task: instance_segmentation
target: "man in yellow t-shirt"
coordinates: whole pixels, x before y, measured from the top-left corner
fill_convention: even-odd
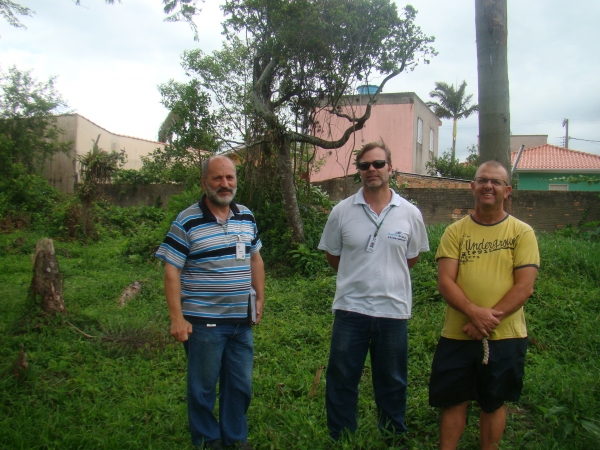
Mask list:
[[[438,263],[438,289],[448,305],[442,335],[434,356],[429,393],[430,405],[443,408],[440,427],[440,449],[455,449],[466,425],[466,412],[470,401],[477,401],[481,407],[480,426],[481,448],[485,450],[498,448],[506,423],[505,401],[518,401],[521,392],[527,341],[527,334],[523,306],[532,293],[540,262],[536,237],[531,227],[506,213],[502,204],[511,191],[507,170],[498,162],[490,161],[481,165],[471,186],[475,199],[475,208],[472,214],[449,226],[442,237],[436,256]]]

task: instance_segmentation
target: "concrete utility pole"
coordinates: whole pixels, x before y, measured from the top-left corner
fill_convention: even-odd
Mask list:
[[[565,148],[569,148],[569,135],[568,133],[569,121],[570,120],[565,118],[563,121],[562,126],[566,128],[565,131],[564,146]]]

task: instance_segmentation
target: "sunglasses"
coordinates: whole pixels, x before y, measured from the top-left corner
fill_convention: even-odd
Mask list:
[[[371,165],[376,169],[380,169],[382,168],[387,164],[386,160],[374,160],[376,161],[368,162],[361,162],[357,164],[357,167],[362,171],[368,171]]]

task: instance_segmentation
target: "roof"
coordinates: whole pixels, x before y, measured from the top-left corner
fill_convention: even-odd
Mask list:
[[[600,171],[600,155],[592,154],[552,145],[548,144],[523,150],[517,166],[517,170],[542,170],[546,171],[551,170],[585,170]],[[514,165],[518,152],[511,152],[511,164]]]

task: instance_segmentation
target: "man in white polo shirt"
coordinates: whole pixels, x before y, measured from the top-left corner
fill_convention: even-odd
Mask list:
[[[330,214],[318,248],[325,250],[328,263],[338,272],[335,297],[332,308],[335,315],[326,378],[326,398],[327,422],[331,438],[337,441],[343,433],[354,432],[357,428],[358,387],[368,351],[370,353],[373,385],[379,417],[378,426],[385,438],[395,441],[407,431],[404,420],[406,405],[408,353],[407,320],[411,317],[412,295],[409,269],[415,265],[421,252],[429,250],[428,238],[420,211],[389,188],[389,180],[392,173],[391,152],[383,141],[365,144],[355,158],[363,185],[359,192],[336,205]]]

